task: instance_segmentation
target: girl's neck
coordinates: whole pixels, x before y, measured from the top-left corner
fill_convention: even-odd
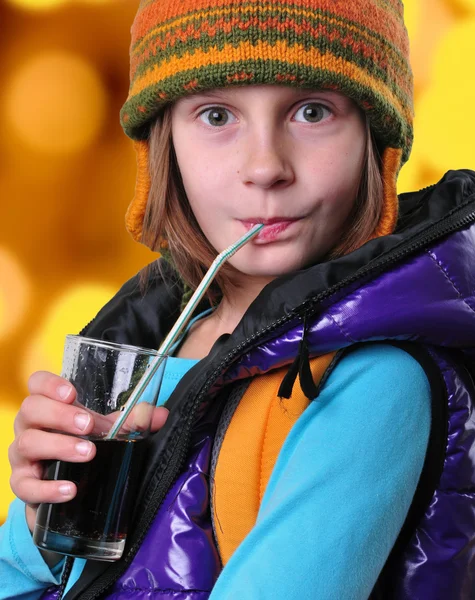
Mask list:
[[[232,333],[251,304],[267,284],[275,278],[273,277],[252,277],[243,275],[241,278],[235,277],[230,290],[228,290],[213,314],[227,331],[222,333]]]
[[[206,356],[220,335],[232,333],[253,301],[264,287],[272,279],[258,280],[247,280],[245,286],[235,284],[230,292],[225,295],[215,310],[208,316],[194,323],[177,353],[178,357],[185,358],[200,359]]]

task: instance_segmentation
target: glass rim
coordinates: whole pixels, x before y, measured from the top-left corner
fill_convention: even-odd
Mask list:
[[[81,342],[88,343],[95,346],[105,348],[105,349],[120,350],[127,352],[140,353],[156,357],[159,356],[167,357],[167,354],[161,353],[157,350],[132,345],[113,342],[91,338],[77,334],[67,334],[65,338]]]

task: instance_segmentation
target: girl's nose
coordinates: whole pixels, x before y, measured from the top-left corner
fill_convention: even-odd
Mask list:
[[[294,172],[289,156],[289,149],[285,145],[283,141],[264,139],[257,139],[254,137],[248,140],[245,147],[242,150],[244,158],[241,174],[244,184],[253,184],[266,189],[275,186],[284,186],[290,184],[294,178]]]

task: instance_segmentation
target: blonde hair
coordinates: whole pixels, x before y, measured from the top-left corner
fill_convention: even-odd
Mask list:
[[[185,284],[191,289],[195,289],[217,254],[201,230],[188,203],[172,142],[171,107],[167,106],[151,126],[150,137],[149,169],[151,180],[151,187],[144,219],[142,241],[153,250],[166,255],[170,260]],[[366,156],[354,207],[349,216],[343,237],[336,246],[322,261],[338,257],[355,250],[371,238],[380,219],[383,202],[383,185],[381,171],[381,158],[367,118],[366,119]],[[232,267],[225,265],[217,276],[215,283],[208,295],[210,302],[215,303],[221,296],[232,289]],[[150,267],[142,270],[141,283],[145,284],[150,274]]]

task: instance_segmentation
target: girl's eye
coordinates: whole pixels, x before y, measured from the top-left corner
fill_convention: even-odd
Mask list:
[[[199,116],[202,121],[207,125],[210,125],[214,127],[220,127],[225,125],[229,123],[233,118],[232,113],[228,110],[222,107],[213,107],[202,112]]]
[[[298,109],[295,115],[295,120],[301,122],[313,123],[317,123],[323,119],[326,113],[332,114],[330,109],[323,105],[315,102],[313,102],[304,105]]]

